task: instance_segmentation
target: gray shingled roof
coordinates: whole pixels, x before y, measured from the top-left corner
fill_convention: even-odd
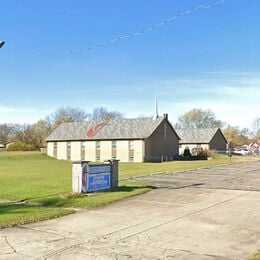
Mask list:
[[[158,119],[154,120],[151,118],[122,119],[116,120],[112,120],[106,123],[96,131],[92,137],[88,137],[87,133],[91,128],[95,127],[98,123],[93,121],[89,122],[83,122],[63,123],[50,134],[46,140],[48,141],[71,140],[83,140],[120,139],[132,139],[136,138],[139,139],[143,139],[149,137],[164,119],[164,117],[159,117]]]
[[[220,128],[208,128],[206,129],[175,129],[175,130],[181,139],[180,142],[180,144],[184,143],[188,144],[189,143],[209,143],[214,136],[218,130]]]

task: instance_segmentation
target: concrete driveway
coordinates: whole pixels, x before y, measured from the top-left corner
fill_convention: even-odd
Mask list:
[[[240,259],[247,259],[255,251],[260,248],[260,162],[254,162],[173,174],[162,174],[149,177],[132,179],[132,181],[144,181],[151,182],[160,187],[146,194],[119,202],[100,209],[82,211],[72,215],[57,219],[13,228],[0,230],[0,259]]]

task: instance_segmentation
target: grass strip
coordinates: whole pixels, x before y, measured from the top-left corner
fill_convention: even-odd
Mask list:
[[[260,260],[260,250],[259,250],[249,259],[252,260]]]
[[[120,179],[132,178],[133,177],[144,176],[156,173],[172,173],[176,172],[192,170],[200,168],[219,166],[221,165],[230,164],[230,158],[226,155],[216,154],[212,160],[185,161],[175,161],[159,163],[120,163]],[[231,163],[240,163],[253,161],[260,160],[260,157],[246,156],[232,156]]]
[[[110,191],[100,192],[96,193],[80,194],[75,194],[71,193],[65,194],[61,194],[57,196],[51,196],[46,198],[42,198],[34,200],[34,202],[42,203],[44,205],[59,207],[72,208],[83,208],[85,209],[90,208],[94,208],[104,206],[114,202],[134,196],[142,194],[151,190],[153,187],[146,184],[138,183],[121,183],[118,189]]]
[[[54,208],[49,208],[37,206],[27,205],[22,205],[7,203],[1,203],[0,206],[0,228],[9,227],[11,227],[17,225],[30,223],[44,220],[56,218],[70,214],[74,212],[73,210]]]

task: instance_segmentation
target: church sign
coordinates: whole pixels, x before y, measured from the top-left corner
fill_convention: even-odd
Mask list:
[[[84,164],[82,168],[82,191],[85,192],[91,192],[98,191],[107,190],[111,188],[111,180],[110,182],[111,174],[111,166],[109,165],[94,165]]]
[[[104,162],[104,164],[93,164],[88,161],[81,161],[73,162],[72,171],[72,191],[77,193],[96,192],[115,189],[118,188],[118,160],[109,160]]]

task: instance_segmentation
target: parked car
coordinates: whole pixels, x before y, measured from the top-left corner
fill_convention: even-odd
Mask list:
[[[249,155],[250,153],[250,151],[245,149],[238,149],[240,150],[235,150],[234,149],[233,154],[242,155]]]

